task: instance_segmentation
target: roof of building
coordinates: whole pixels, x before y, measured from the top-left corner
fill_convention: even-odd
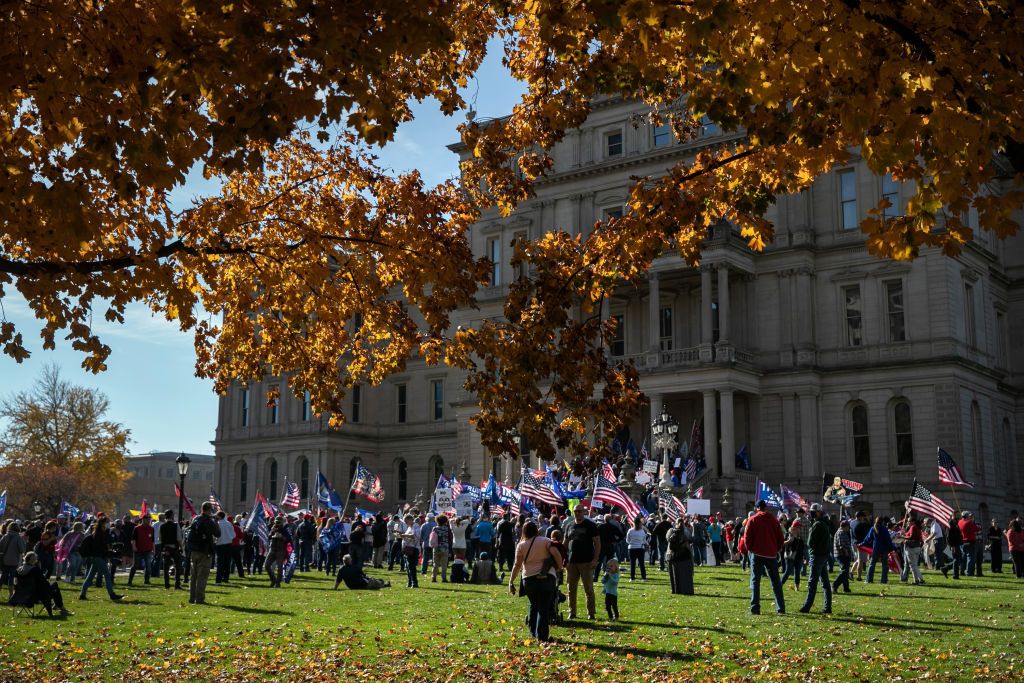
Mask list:
[[[137,463],[142,461],[163,462],[173,462],[183,453],[179,451],[172,452],[168,451],[154,451],[154,452],[132,455],[127,458],[132,463]],[[214,461],[214,455],[206,454],[186,453],[192,462],[211,463]]]

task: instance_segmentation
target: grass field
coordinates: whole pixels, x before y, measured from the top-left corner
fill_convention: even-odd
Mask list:
[[[620,622],[578,620],[552,630],[555,642],[543,646],[531,641],[523,623],[527,600],[509,596],[503,586],[458,586],[422,580],[419,590],[406,589],[402,573],[371,570],[370,575],[391,579],[395,587],[376,592],[333,591],[333,581],[320,574],[298,575],[289,587],[271,591],[264,576],[208,588],[208,605],[189,606],[186,592],[166,591],[161,584],[125,589],[120,575],[117,588],[128,596],[121,604],[108,601],[103,591],[91,590],[89,601],[79,602],[72,586],[63,592],[74,615],[61,619],[15,617],[9,608],[0,613],[0,681],[124,680],[439,681],[590,681],[733,680],[1023,680],[1024,664],[1020,643],[1024,585],[1007,574],[955,581],[927,571],[926,586],[854,584],[854,593],[837,595],[831,617],[820,615],[821,595],[811,615],[797,613],[804,595],[786,587],[787,615],[775,615],[768,581],[762,587],[762,616],[750,616],[747,577],[737,566],[696,569],[696,596],[671,596],[666,574],[654,569],[646,582],[629,583],[627,573],[620,584]]]

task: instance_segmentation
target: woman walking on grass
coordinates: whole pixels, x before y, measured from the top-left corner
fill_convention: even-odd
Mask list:
[[[539,536],[536,522],[531,521],[522,526],[522,538],[515,550],[515,560],[509,580],[509,592],[515,596],[517,579],[521,572],[524,577],[523,588],[530,602],[528,621],[531,633],[538,641],[544,642],[549,640],[549,623],[557,593],[556,582],[557,573],[562,570],[561,556],[549,538]]]
[[[866,579],[867,584],[873,583],[875,568],[879,562],[882,566],[880,583],[887,584],[889,567],[888,559],[889,553],[896,549],[894,545],[884,517],[878,516],[875,521],[874,525],[868,533],[864,540],[863,545],[871,549],[871,557]]]

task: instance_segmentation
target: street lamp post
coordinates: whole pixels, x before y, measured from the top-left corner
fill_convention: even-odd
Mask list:
[[[182,452],[175,461],[177,466],[178,472],[180,479],[178,521],[183,520],[184,511],[185,489],[185,481],[191,459]]]
[[[662,475],[660,487],[667,490],[672,488],[672,483],[670,475],[670,454],[677,444],[676,438],[678,433],[679,427],[675,419],[663,410],[660,416],[652,421],[652,444],[663,451]]]

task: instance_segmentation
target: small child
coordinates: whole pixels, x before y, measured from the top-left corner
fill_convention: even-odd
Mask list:
[[[606,565],[606,571],[602,579],[603,591],[605,598],[605,604],[609,619],[616,622],[619,618],[619,613],[617,601],[617,593],[620,576],[618,562],[614,559],[610,559]]]
[[[461,549],[454,550],[455,558],[451,567],[451,575],[450,579],[452,583],[466,583],[469,577],[467,572],[464,557],[465,551]]]

